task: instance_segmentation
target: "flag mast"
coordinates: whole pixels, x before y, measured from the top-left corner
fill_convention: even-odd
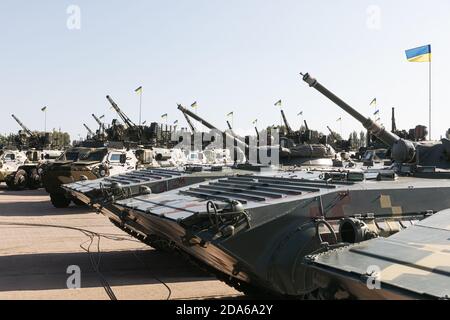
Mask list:
[[[431,126],[432,118],[432,60],[430,55],[429,64],[429,138],[430,142],[432,139],[432,130]]]

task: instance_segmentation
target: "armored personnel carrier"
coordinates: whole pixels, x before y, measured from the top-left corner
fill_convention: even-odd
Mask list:
[[[110,193],[121,196],[110,199],[114,211],[100,205],[96,208],[110,218],[119,226],[142,240],[147,236],[158,240],[158,247],[170,248],[181,253],[231,286],[248,294],[257,292],[286,297],[324,299],[357,298],[448,298],[450,288],[448,242],[449,236],[450,180],[447,141],[430,143],[414,142],[400,138],[359,113],[306,73],[304,80],[351,115],[373,134],[391,147],[393,164],[388,167],[364,169],[339,169],[260,172],[218,178],[152,195],[146,187],[127,195],[127,185],[117,181]],[[381,269],[381,290],[371,292],[364,284],[373,274],[367,268],[373,262]],[[80,199],[90,192],[69,184],[67,189]]]
[[[60,208],[68,207],[72,199],[66,197],[65,191],[59,187],[63,184],[81,180],[91,180],[136,169],[138,164],[138,160],[132,151],[121,149],[113,149],[105,147],[104,148],[84,149],[77,148],[65,154],[65,158],[69,157],[75,159],[74,161],[59,161],[52,165],[46,167],[42,175],[42,179],[45,189],[50,195],[51,201],[54,206]]]
[[[0,182],[5,182],[7,177],[11,174],[17,171],[19,167],[25,163],[26,159],[26,155],[24,152],[17,150],[2,150],[0,157]]]
[[[18,135],[17,147],[25,154],[25,158],[22,164],[13,171],[7,174],[4,179],[9,188],[15,190],[22,190],[27,188],[34,189],[41,187],[41,178],[42,168],[45,164],[54,160],[62,154],[62,151],[49,149],[51,148],[51,141],[49,133],[35,133],[30,130],[13,114],[12,116],[22,129]]]
[[[26,159],[25,159],[24,163],[17,167],[17,169],[6,176],[5,181],[8,187],[13,190],[36,189],[40,188],[42,185],[41,176],[44,166],[58,158],[62,153],[62,151],[52,150],[45,150],[41,151],[32,149],[25,152]]]

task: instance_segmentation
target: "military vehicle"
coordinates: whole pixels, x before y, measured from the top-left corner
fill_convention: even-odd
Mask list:
[[[26,156],[23,151],[15,150],[7,150],[1,150],[0,161],[0,182],[6,182],[6,177],[13,173],[17,171],[19,167],[24,164],[26,160]]]
[[[306,73],[304,80],[349,113],[373,134],[390,146],[393,163],[390,167],[363,169],[338,169],[288,170],[242,174],[210,180],[157,194],[151,194],[147,188],[138,188],[128,197],[129,185],[120,181],[110,181],[111,201],[114,211],[101,206],[96,208],[140,240],[150,237],[157,240],[157,247],[169,248],[182,254],[200,267],[210,272],[231,286],[247,294],[264,294],[307,299],[392,298],[448,298],[450,288],[448,243],[450,219],[450,197],[449,161],[446,151],[446,142],[418,143],[402,139],[359,113],[312,78]],[[369,268],[371,263],[378,264],[382,272],[387,272],[385,279],[381,273],[381,290],[371,292],[363,286],[372,275]],[[71,185],[66,187],[82,198],[93,189]]]
[[[27,127],[13,114],[11,116],[18,124],[22,128],[19,132],[17,136],[16,147],[21,150],[34,149],[42,150],[45,149],[50,149],[51,143],[50,133],[39,133],[33,132]]]
[[[279,137],[279,144],[273,145],[274,140],[270,132],[268,138],[263,142],[257,129],[257,142],[254,146],[258,149],[265,149],[269,155],[273,148],[279,148],[280,163],[284,165],[304,165],[327,166],[332,166],[336,163],[332,160],[336,158],[336,154],[333,148],[325,142],[323,143],[311,143],[311,131],[305,122],[305,130],[302,132],[294,132],[289,125],[282,109],[282,114],[287,132]],[[190,117],[196,120],[212,131],[221,134],[223,142],[230,141],[235,141],[232,147],[224,145],[223,148],[228,147],[231,153],[231,157],[236,161],[245,162],[250,160],[249,151],[249,137],[245,137],[245,141],[233,134],[222,131],[198,115],[179,105],[178,108],[186,117]],[[209,144],[213,144],[217,137],[212,136],[210,140],[203,138],[202,141],[204,150]]]
[[[137,125],[124,113],[113,99],[109,95],[105,97],[119,116],[123,123],[124,124],[119,123],[116,118],[114,119],[111,126],[102,130],[105,132],[107,139],[105,140],[112,142],[123,142],[128,147],[132,147],[136,145],[142,145],[150,147],[167,148],[169,149],[174,147],[179,142],[175,140],[172,140],[173,126],[169,126],[152,122],[149,126],[145,125]]]
[[[54,206],[58,208],[63,208],[69,206],[72,200],[60,185],[77,181],[91,180],[121,174],[138,169],[148,167],[158,168],[163,167],[174,167],[183,163],[185,159],[182,152],[176,149],[170,150],[162,148],[156,148],[144,149],[140,148],[135,150],[122,148],[113,148],[115,144],[111,143],[109,147],[91,148],[74,148],[65,153],[65,158],[69,158],[69,160],[63,159],[45,167],[43,171],[42,178],[43,183],[46,190],[50,195],[51,201]],[[74,201],[76,205],[81,203]]]
[[[337,155],[333,147],[327,143],[325,135],[315,143],[312,140],[312,130],[310,130],[306,121],[304,121],[305,127],[303,131],[294,131],[289,124],[283,110],[280,110],[286,131],[280,137],[280,162],[286,165],[303,165],[334,166],[333,159],[337,159]]]
[[[17,147],[25,153],[25,159],[21,165],[17,167],[15,171],[9,172],[7,176],[4,178],[6,183],[10,189],[18,190],[22,190],[26,188],[35,189],[41,187],[41,180],[42,166],[50,161],[52,161],[61,155],[62,151],[58,150],[51,150],[52,145],[51,136],[49,133],[36,133],[27,128],[13,113],[12,118],[17,122],[22,129],[18,136]]]
[[[223,131],[219,129],[198,115],[192,112],[178,103],[178,108],[183,114],[187,120],[192,132],[190,137],[183,136],[182,140],[187,156],[187,161],[201,163],[207,163],[207,157],[204,157],[203,152],[209,149],[208,158],[211,158],[211,154],[222,154],[218,157],[227,162],[236,162],[245,163],[248,158],[245,153],[248,148],[248,144],[243,141],[234,134]],[[197,121],[210,130],[210,133],[198,132],[196,130],[189,118],[189,117]],[[185,142],[189,140],[191,142],[189,145]],[[196,145],[198,139],[201,142]]]
[[[63,184],[81,180],[91,180],[107,176],[121,173],[137,169],[138,165],[138,161],[134,153],[130,150],[122,149],[117,149],[104,147],[102,148],[95,148],[88,150],[79,149],[71,150],[71,154],[76,154],[77,159],[74,161],[69,161],[65,163],[58,162],[54,165],[47,166],[43,172],[42,179],[45,189],[50,195],[51,201],[54,206],[58,208],[68,207],[72,199],[68,198],[63,190],[60,186]]]
[[[8,187],[13,190],[36,189],[40,188],[42,185],[42,181],[41,176],[43,168],[46,164],[58,158],[62,153],[62,151],[52,150],[45,150],[41,151],[32,149],[25,152],[26,160],[13,172],[6,176],[5,181]]]

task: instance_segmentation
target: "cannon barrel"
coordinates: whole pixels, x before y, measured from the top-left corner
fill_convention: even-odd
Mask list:
[[[85,124],[83,122],[83,125],[90,135],[93,136],[94,134],[92,130]]]
[[[184,114],[194,119],[202,124],[211,130],[216,130],[220,131],[218,128],[211,124],[207,121],[202,118],[196,114],[185,108],[182,105],[178,104],[178,109]]]
[[[13,113],[12,115],[13,119],[17,122],[22,129],[30,136],[34,136],[34,134],[19,120]]]
[[[416,154],[415,146],[411,141],[402,139],[397,135],[386,130],[371,119],[365,117],[345,102],[319,83],[317,80],[307,73],[302,75],[303,79],[309,86],[314,88],[340,107],[358,121],[372,134],[392,148],[392,158],[397,162],[413,162]]]
[[[240,148],[245,148],[249,146],[246,143],[235,136],[232,135],[219,129],[213,125],[196,114],[187,109],[180,104],[178,104],[178,108],[183,114],[192,118],[199,122],[211,130],[215,130],[228,137],[236,140]]]
[[[119,107],[112,98],[108,95],[106,97],[114,109],[128,128],[137,127],[131,120]]]
[[[305,130],[308,131],[309,131],[309,128],[306,120],[304,120]]]
[[[292,130],[288,122],[284,112],[282,109],[281,112],[282,118],[286,128],[288,134],[290,135],[292,134]]]
[[[307,72],[303,77],[304,81],[309,84],[309,86],[314,88],[332,101],[358,121],[368,130],[379,139],[386,143],[388,145],[392,147],[400,139],[397,135],[387,131],[382,127],[369,118],[365,117],[346,103],[322,85],[315,79],[311,77]]]
[[[327,128],[329,131],[334,140],[338,141],[339,140],[333,130],[328,126],[327,127]]]

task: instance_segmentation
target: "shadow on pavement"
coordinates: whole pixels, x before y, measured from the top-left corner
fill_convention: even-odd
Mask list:
[[[40,290],[61,289],[67,289],[66,282],[69,276],[66,272],[68,267],[73,265],[80,266],[82,288],[98,287],[102,286],[98,276],[91,264],[89,254],[85,252],[75,253],[25,254],[26,255],[0,256],[0,291]],[[204,281],[214,279],[209,275],[192,266],[180,257],[170,253],[163,253],[151,249],[143,250],[116,251],[101,253],[100,271],[111,286],[118,286],[152,284],[160,283],[158,279],[164,279],[164,283],[169,283],[193,281]],[[93,253],[92,257],[97,261],[97,253]]]

